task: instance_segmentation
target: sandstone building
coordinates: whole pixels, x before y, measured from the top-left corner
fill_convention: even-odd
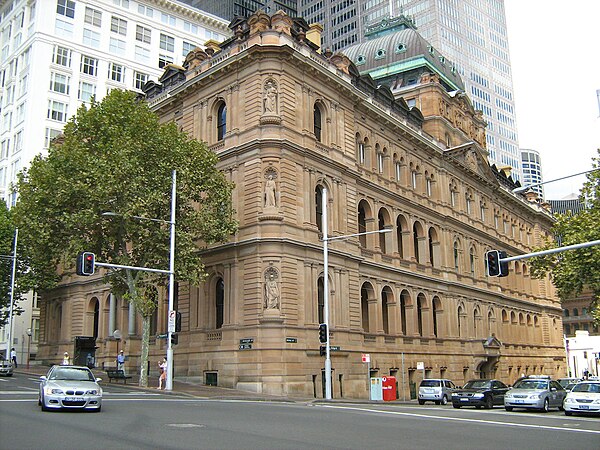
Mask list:
[[[227,244],[201,248],[209,276],[201,286],[179,285],[175,308],[182,313],[182,329],[175,351],[175,377],[199,377],[203,382],[266,393],[323,397],[323,357],[319,355],[318,326],[323,320],[323,277],[328,276],[334,397],[368,397],[368,376],[395,375],[403,398],[424,377],[447,377],[460,384],[472,377],[496,377],[511,384],[522,373],[565,374],[560,304],[549,281],[532,279],[524,261],[513,262],[507,278],[487,278],[482,257],[487,249],[503,249],[510,255],[524,254],[540,243],[551,226],[551,215],[540,205],[510,191],[517,186],[508,175],[487,163],[483,120],[463,93],[448,91],[434,65],[420,74],[415,94],[422,109],[410,106],[387,87],[361,75],[349,57],[319,50],[319,28],[280,13],[270,16],[260,12],[231,24],[235,36],[219,45],[210,43],[190,53],[182,67],[170,65],[158,82],[146,86],[147,100],[164,121],[173,121],[220,156],[220,167],[236,185],[233,199],[240,230]],[[41,358],[56,360],[61,351],[72,348],[74,335],[96,336],[96,363],[113,363],[117,344],[124,346],[135,371],[141,325],[134,312],[97,280],[70,280],[44,297]],[[322,197],[326,188],[329,236],[343,236],[389,228],[393,232],[358,236],[329,243],[329,273],[323,274]],[[167,305],[164,291],[152,328],[155,334],[166,331]],[[155,360],[165,352],[165,341],[157,339],[151,347]],[[371,355],[370,375],[360,358],[365,352]],[[115,341],[113,331],[118,328],[124,334],[120,342]]]

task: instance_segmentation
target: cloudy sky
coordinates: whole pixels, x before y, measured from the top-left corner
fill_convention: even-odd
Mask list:
[[[520,147],[538,150],[541,154],[544,182],[592,169],[592,158],[597,157],[600,146],[600,112],[596,90],[600,90],[600,0],[572,0],[567,3],[556,0],[505,0],[505,4]],[[572,193],[577,193],[586,177],[581,176],[544,185],[546,199],[560,199]]]

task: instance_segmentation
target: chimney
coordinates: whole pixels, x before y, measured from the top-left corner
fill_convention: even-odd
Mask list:
[[[323,26],[317,23],[315,23],[310,25],[310,28],[306,34],[306,38],[311,42],[318,46],[319,48],[317,51],[319,53],[321,52],[320,47],[321,45],[321,35],[323,31]]]

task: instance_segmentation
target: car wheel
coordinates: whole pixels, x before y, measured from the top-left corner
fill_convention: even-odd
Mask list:
[[[484,404],[485,409],[492,409],[493,407],[493,400],[491,396],[490,396],[485,399],[485,406]]]
[[[459,404],[454,404],[453,402],[453,407],[457,409],[460,409],[461,407],[461,405]]]
[[[445,394],[442,398],[441,403],[442,405],[446,405],[448,403],[448,399],[446,395]]]
[[[48,411],[48,409],[45,405],[45,401],[43,397],[41,399],[41,410],[44,411]]]
[[[564,412],[565,416],[571,416],[573,413],[571,411],[567,411],[565,410]]]
[[[418,401],[419,405],[424,405],[425,403],[425,401],[420,399]]]
[[[513,410],[513,407],[509,406],[505,406],[505,410],[509,412]]]
[[[549,410],[550,409],[549,404],[549,400],[546,398],[544,401],[544,406],[543,404],[542,412],[547,413]]]

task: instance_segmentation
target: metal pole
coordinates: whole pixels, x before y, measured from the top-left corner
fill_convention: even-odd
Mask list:
[[[15,278],[16,274],[17,252],[18,228],[15,229],[13,252],[12,258],[13,260],[11,280],[10,303],[8,321],[9,319],[8,333],[8,337],[6,353],[6,359],[10,361],[10,352],[12,347],[12,343],[13,337],[12,338],[13,320],[14,294]]]
[[[169,270],[169,283],[168,306],[169,316],[174,307],[174,269],[175,247],[175,221],[176,199],[176,170],[173,170],[172,177],[171,217],[170,224],[170,247]],[[167,340],[167,375],[166,379],[165,390],[171,391],[173,387],[173,351],[171,339],[172,335],[171,329],[169,326]]]
[[[322,220],[323,242],[324,275],[324,322],[326,325],[327,334],[326,345],[325,370],[325,397],[328,401],[332,399],[331,372],[330,346],[329,327],[329,299],[328,276],[328,259],[327,214],[327,190],[324,186],[322,194]]]

